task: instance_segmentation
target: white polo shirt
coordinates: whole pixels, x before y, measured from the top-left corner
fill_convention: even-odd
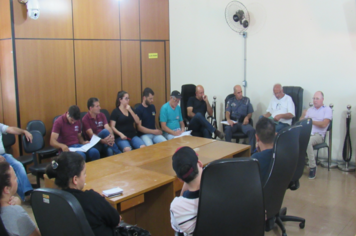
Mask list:
[[[277,99],[274,95],[272,98],[268,107],[267,112],[271,113],[271,116],[274,117],[277,115],[282,114],[290,113],[294,115],[292,116],[295,116],[295,106],[292,99],[289,95],[285,94],[281,99]],[[283,118],[279,120],[279,122],[286,123],[290,125],[291,125],[292,121],[292,119],[285,119]]]

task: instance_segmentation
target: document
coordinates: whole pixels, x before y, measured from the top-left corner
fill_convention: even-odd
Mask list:
[[[102,139],[97,136],[98,135],[93,135],[89,143],[86,144],[81,147],[76,148],[72,147],[68,149],[72,152],[80,151],[81,152],[86,152],[95,145]]]
[[[221,121],[221,124],[228,125],[230,124],[226,121]],[[234,124],[237,124],[239,122],[232,120]]]
[[[186,131],[181,134],[182,135],[176,136],[173,138],[177,138],[185,136],[190,136],[192,131],[190,130],[188,131]]]
[[[275,121],[273,117],[271,116],[267,118],[270,119],[276,124],[278,124],[278,121]]]
[[[120,187],[116,187],[111,189],[105,190],[103,192],[104,196],[109,197],[115,196],[119,195],[123,193],[123,189],[119,188]]]

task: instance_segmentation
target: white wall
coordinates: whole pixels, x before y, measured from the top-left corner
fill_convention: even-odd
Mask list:
[[[247,95],[251,100],[255,110],[253,117],[256,122],[258,116],[264,113],[270,99],[273,95],[272,88],[275,83],[281,83],[285,86],[300,86],[304,88],[304,104],[307,108],[315,91],[322,90],[325,95],[324,105],[334,104],[333,150],[332,158],[341,160],[345,128],[346,108],[347,104],[352,105],[352,110],[355,116],[356,100],[355,86],[356,70],[356,0],[325,1],[319,0],[314,1],[302,0],[296,1],[274,0],[267,1],[259,0],[241,0],[250,12],[251,20],[247,42]],[[217,111],[218,120],[223,119],[223,101],[226,95],[232,92],[233,86],[243,81],[243,37],[231,30],[225,20],[225,7],[231,0],[170,0],[170,42],[171,64],[171,90],[180,89],[182,84],[191,83],[203,85],[210,101],[215,94],[218,102]],[[356,150],[356,117],[351,120],[351,136],[353,150]]]

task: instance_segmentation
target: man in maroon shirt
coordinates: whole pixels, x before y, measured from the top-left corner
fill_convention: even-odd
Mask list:
[[[69,111],[57,118],[54,123],[51,135],[50,141],[50,145],[56,148],[60,149],[65,152],[69,152],[69,147],[80,147],[84,144],[88,143],[88,141],[84,141],[81,130],[80,114],[80,110],[78,106],[74,105],[67,110]],[[84,159],[84,160],[88,159],[92,161],[95,160],[100,159],[100,154],[98,150],[94,148],[89,149],[86,153],[77,151]]]
[[[94,134],[101,138],[100,142],[93,146],[101,153],[105,151],[107,156],[112,156],[112,155],[121,153],[118,147],[115,143],[113,132],[108,123],[105,115],[100,112],[101,107],[98,98],[93,97],[88,99],[87,105],[89,112],[82,118],[83,126],[83,132],[85,140],[90,140],[93,134]]]

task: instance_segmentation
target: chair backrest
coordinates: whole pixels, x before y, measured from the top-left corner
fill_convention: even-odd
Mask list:
[[[100,112],[104,114],[106,117],[108,123],[110,123],[110,115],[108,111],[109,110],[103,109],[101,109]]]
[[[295,107],[295,116],[292,120],[292,124],[293,124],[297,121],[298,121],[302,113],[303,107],[303,88],[296,86],[284,86],[283,89],[284,93],[290,96],[292,99],[294,103]]]
[[[181,89],[181,93],[182,97],[180,103],[181,110],[183,119],[188,119],[187,110],[187,105],[189,98],[195,96],[196,85],[192,84],[184,84],[186,85],[182,85]]]
[[[294,175],[291,182],[295,182],[299,180],[303,174],[305,165],[305,160],[307,147],[310,139],[310,137],[312,126],[312,120],[311,118],[307,118],[302,120],[295,123],[295,126],[301,126],[300,130],[299,139],[299,156],[297,166]]]
[[[44,144],[44,140],[42,134],[37,130],[31,130],[33,131],[28,131],[32,134],[33,138],[32,143],[27,141],[25,135],[22,136],[23,146],[26,153],[34,153],[42,149],[42,148]]]
[[[264,187],[265,205],[267,213],[267,219],[279,214],[285,193],[291,180],[293,176],[297,165],[299,154],[299,140],[300,126],[293,126],[291,127],[287,127],[283,129],[279,132],[275,138],[274,143],[274,151],[273,158],[271,163],[270,172]]]
[[[53,125],[54,123],[61,115],[58,115],[56,116],[55,116],[53,120]]]
[[[81,206],[77,199],[71,194],[63,190],[40,188],[34,190],[31,197],[31,202],[34,215],[42,236],[60,236],[64,235],[69,236],[95,236],[88,222]]]
[[[2,140],[4,148],[7,149],[11,147],[11,146],[15,144],[16,140],[16,139],[15,135],[8,133],[6,134],[2,134]]]
[[[220,236],[229,235],[240,236],[252,235],[256,236],[260,235],[264,235],[265,215],[264,209],[263,190],[260,177],[259,164],[257,160],[250,158],[235,158],[233,159],[224,159],[215,161],[209,164],[204,170],[202,174],[198,212],[194,236],[218,235]]]
[[[80,114],[80,118],[82,121],[82,118],[89,112],[81,112]]]
[[[142,104],[140,103],[136,103],[134,106],[134,110],[136,113],[136,109]]]
[[[27,123],[26,130],[28,131],[37,130],[41,133],[43,137],[46,135],[46,129],[44,123],[40,120],[32,120]]]

